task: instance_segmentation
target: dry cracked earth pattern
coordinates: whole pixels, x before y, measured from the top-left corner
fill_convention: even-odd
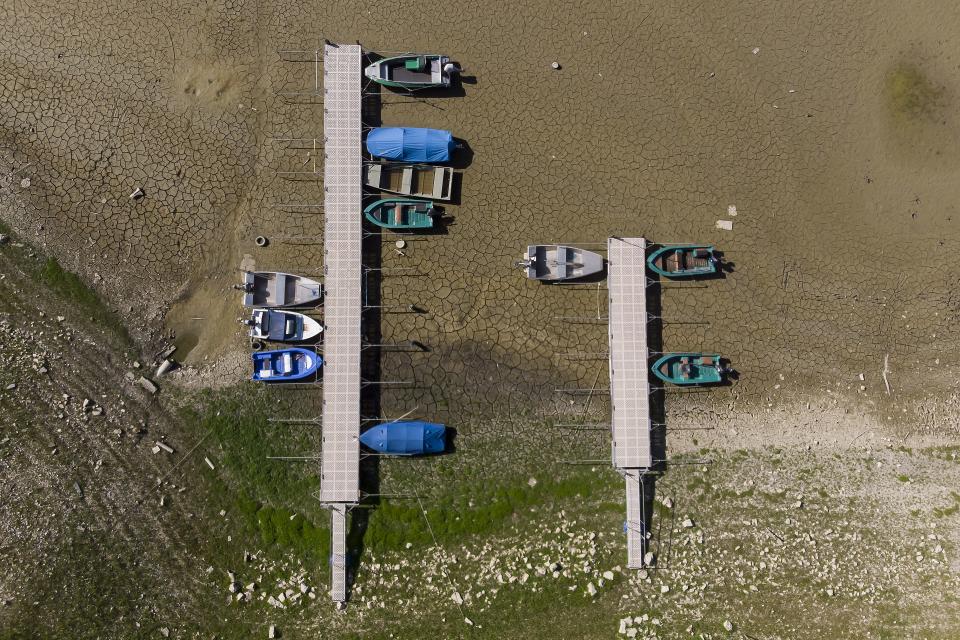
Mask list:
[[[27,569],[0,577],[0,637],[265,637],[272,621],[289,637],[419,637],[432,625],[447,637],[537,637],[552,624],[557,637],[955,637],[958,632],[956,485],[958,325],[957,206],[960,14],[936,3],[630,3],[404,3],[262,1],[69,3],[8,0],[0,5],[0,216],[24,247],[5,246],[3,340],[2,457],[5,491],[0,561]],[[449,95],[409,96],[384,90],[368,98],[367,122],[449,129],[469,147],[459,158],[455,203],[445,206],[442,231],[428,236],[368,238],[369,299],[386,306],[367,333],[386,345],[375,364],[381,380],[409,383],[381,389],[378,410],[390,417],[411,410],[457,427],[457,453],[439,460],[378,465],[383,492],[433,497],[511,483],[532,489],[573,469],[595,469],[599,488],[576,499],[528,503],[486,534],[453,543],[368,551],[358,571],[354,605],[339,614],[325,601],[326,563],[275,554],[235,580],[260,584],[247,601],[226,589],[225,574],[243,563],[229,509],[195,477],[208,456],[217,475],[226,446],[180,419],[200,389],[241,387],[264,408],[292,396],[246,387],[248,343],[235,320],[242,312],[233,285],[241,267],[322,274],[323,103],[315,94],[314,51],[324,40],[362,43],[370,52],[447,51],[465,67],[463,85]],[[536,286],[512,267],[529,242],[598,243],[613,235],[716,244],[729,268],[723,279],[660,286],[658,301],[664,351],[720,351],[738,372],[733,384],[704,393],[666,395],[667,453],[677,460],[658,485],[678,506],[657,508],[656,564],[642,575],[624,570],[621,484],[609,469],[606,432],[561,430],[553,424],[608,419],[604,285]],[[70,335],[73,309],[30,289],[31,246],[82,277],[123,320],[133,341],[122,346],[83,320]],[[169,340],[183,366],[154,398],[123,378],[134,359],[147,360]],[[174,457],[149,453],[168,432],[179,443]],[[307,413],[319,407],[318,390],[291,392]],[[294,607],[267,604],[288,591],[303,593]],[[236,566],[202,545],[215,536]],[[85,397],[104,406],[104,419],[80,404]],[[195,442],[198,448],[182,468],[170,469]]]

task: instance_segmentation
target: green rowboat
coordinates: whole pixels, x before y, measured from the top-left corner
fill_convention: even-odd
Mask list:
[[[662,356],[652,365],[652,371],[657,377],[666,382],[678,385],[694,385],[715,384],[722,381],[724,368],[720,363],[720,355],[716,354],[686,353],[670,353]]]
[[[365,67],[364,73],[367,78],[384,86],[412,90],[430,88],[443,88],[451,86],[451,78],[458,70],[447,56],[432,54],[407,54],[399,56],[384,58]]]
[[[434,220],[431,214],[434,206],[432,202],[417,200],[393,199],[382,199],[374,202],[364,209],[364,215],[371,223],[384,228],[394,230],[412,230],[433,228]]]
[[[662,276],[670,278],[703,276],[716,273],[719,267],[719,262],[715,256],[713,246],[707,245],[670,245],[661,247],[649,255],[647,261],[650,270]]]

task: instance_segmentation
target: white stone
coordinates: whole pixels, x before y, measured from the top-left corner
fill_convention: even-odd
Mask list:
[[[462,605],[464,601],[463,598],[459,592],[455,591],[454,591],[452,595],[452,600],[458,605]]]
[[[695,525],[694,521],[691,518],[687,517],[682,521],[681,526],[684,528],[693,528]]]
[[[608,581],[612,581],[614,578],[614,573],[611,571],[607,570],[602,574],[604,579]]]
[[[268,638],[270,639],[274,639],[278,638],[278,636],[277,629],[275,625],[270,625],[268,631]]]
[[[660,590],[661,593],[664,594],[669,593],[670,589],[669,585],[663,584],[665,585],[661,585]]]
[[[596,596],[598,592],[597,588],[596,587],[593,583],[594,582],[588,582],[587,588],[586,589],[587,593],[591,596]]]
[[[734,626],[732,622],[726,619],[723,623],[724,629],[729,632],[733,632]]]

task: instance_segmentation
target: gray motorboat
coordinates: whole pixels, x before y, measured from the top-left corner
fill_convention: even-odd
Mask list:
[[[523,260],[518,262],[518,266],[525,269],[527,278],[543,281],[552,282],[582,278],[603,271],[604,261],[602,255],[575,247],[560,245],[529,245]]]
[[[254,272],[246,271],[244,275],[244,283],[238,287],[244,291],[243,305],[250,307],[258,307],[273,308],[314,304],[320,301],[323,291],[322,285],[318,281],[301,276],[279,272]]]

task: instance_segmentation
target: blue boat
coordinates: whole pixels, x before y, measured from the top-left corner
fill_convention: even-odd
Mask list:
[[[252,377],[253,381],[272,382],[284,382],[302,380],[316,373],[322,365],[322,358],[313,351],[306,349],[293,347],[279,350],[256,352],[252,354],[254,372]]]
[[[364,432],[360,437],[360,442],[376,452],[391,455],[409,456],[442,453],[446,447],[446,427],[441,424],[418,421],[397,421],[378,425]]]
[[[450,131],[422,128],[382,127],[371,130],[367,135],[366,148],[371,155],[395,161],[415,163],[420,162],[435,163],[448,161],[457,146]]]

